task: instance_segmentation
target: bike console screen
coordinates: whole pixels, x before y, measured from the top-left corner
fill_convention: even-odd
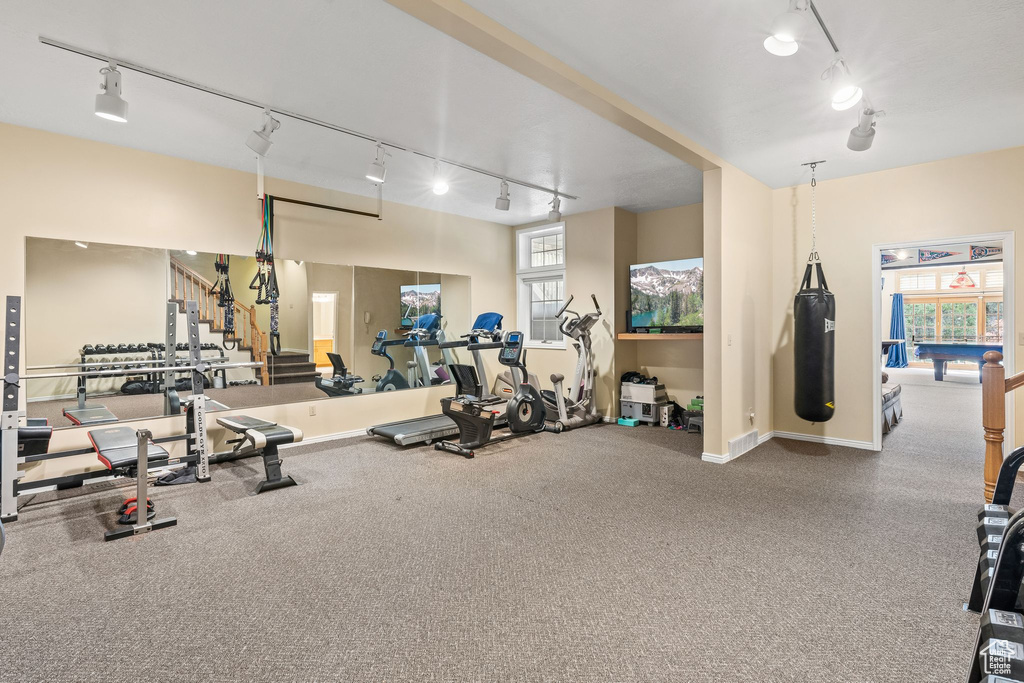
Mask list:
[[[371,353],[379,355],[382,351],[383,346],[383,342],[386,340],[387,332],[386,330],[381,330],[377,335],[374,343],[371,348]]]
[[[522,333],[518,332],[509,332],[505,339],[504,346],[499,356],[499,360],[502,364],[513,365],[518,363],[521,355],[522,347]]]

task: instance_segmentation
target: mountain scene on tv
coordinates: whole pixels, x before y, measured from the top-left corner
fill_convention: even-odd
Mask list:
[[[422,284],[420,285],[406,285],[401,287],[401,302],[403,322],[429,313],[440,314],[441,310],[441,284]]]
[[[631,319],[633,328],[703,326],[703,301],[704,291],[702,259],[687,259],[631,266],[630,272]]]

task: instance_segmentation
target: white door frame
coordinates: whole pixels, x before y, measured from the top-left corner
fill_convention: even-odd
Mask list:
[[[873,450],[882,451],[881,378],[882,367],[881,354],[881,293],[878,287],[882,278],[881,251],[903,248],[915,248],[987,241],[1001,241],[1003,248],[1003,294],[1004,324],[1003,363],[1007,377],[1014,375],[1016,338],[1014,301],[1015,297],[1014,232],[997,232],[920,240],[909,240],[871,245],[872,274],[873,343],[872,347],[874,375],[873,380]],[[1014,403],[1014,391],[1006,394],[1006,428],[1004,434],[1004,442],[1012,451],[1015,446],[1014,433],[1015,422]],[[984,445],[979,441],[979,450]]]
[[[329,294],[333,296],[334,308],[334,313],[332,317],[334,322],[334,327],[332,341],[332,353],[338,353],[338,333],[339,327],[338,312],[340,292],[335,290],[317,290],[310,292],[310,300],[311,322],[313,318],[313,297],[317,294]],[[311,339],[310,341],[311,349],[314,355],[315,362],[315,337],[311,323],[310,330]]]

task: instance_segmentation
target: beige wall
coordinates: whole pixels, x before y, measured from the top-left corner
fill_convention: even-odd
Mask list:
[[[307,278],[308,292],[311,298],[314,292],[337,292],[335,300],[335,342],[336,352],[342,357],[350,371],[355,371],[352,366],[353,338],[356,327],[353,310],[353,267],[345,265],[333,265],[317,263],[307,263]],[[313,338],[312,306],[310,306],[307,332],[309,340]],[[362,318],[360,317],[358,325],[362,327]]]
[[[635,218],[621,209],[607,208],[565,217],[565,296],[574,296],[573,309],[585,314],[592,309],[591,294],[595,294],[602,308],[602,318],[592,329],[592,339],[596,386],[597,407],[600,414],[608,416],[619,415],[618,397],[619,393],[615,338],[616,325],[621,325],[625,315],[616,299],[615,254],[617,216],[626,222],[622,229],[635,234]],[[572,345],[568,343],[565,349],[529,349],[527,355],[528,370],[537,375],[543,388],[551,388],[550,375],[557,372],[571,379],[577,360],[577,355]],[[508,308],[506,329],[514,329],[517,315],[514,305]],[[509,259],[514,267],[514,252]],[[510,245],[514,243],[514,238],[509,238]]]
[[[695,204],[637,214],[637,233],[636,256],[626,267],[634,263],[704,257],[703,204]],[[653,337],[649,340],[619,343],[636,347],[636,365],[645,374],[657,377],[664,383],[671,398],[682,404],[704,392],[703,363],[703,343],[699,340],[661,340]]]
[[[773,431],[773,390],[771,370],[772,252],[772,194],[769,188],[732,167],[705,172],[703,210],[705,277],[704,391],[705,399],[705,425],[704,452],[713,457],[729,454],[729,441],[756,429],[762,436]]]
[[[806,185],[773,191],[774,231],[771,259],[774,263],[772,320],[774,349],[775,429],[854,441],[869,448],[873,437],[873,363],[879,354],[872,341],[872,304],[879,287],[872,279],[872,244],[1010,231],[1024,236],[1024,148],[1015,148],[817,183],[818,247],[828,282],[837,299],[836,372],[836,415],[830,422],[814,424],[798,419],[793,410],[792,303],[811,243],[810,188]],[[1021,320],[1023,274],[1018,260],[1015,270],[1015,319]],[[1016,439],[1021,444],[1024,402],[1018,401]],[[983,451],[979,441],[979,461]]]
[[[211,253],[248,254],[258,238],[259,218],[254,175],[179,159],[6,124],[0,126],[0,199],[5,207],[3,252],[0,256],[0,293],[25,294],[26,235],[142,246],[160,249],[193,249]],[[279,258],[417,270],[427,264],[435,264],[436,269],[470,276],[472,299],[480,310],[512,311],[514,305],[512,249],[508,226],[386,202],[382,220],[291,205],[278,207],[275,250]],[[389,420],[437,412],[440,396],[452,394],[451,386],[392,395],[321,401],[246,411],[297,426],[310,437],[362,429],[386,416]],[[285,196],[374,212],[376,200],[270,178],[266,190]],[[71,429],[57,444],[87,446],[84,429]],[[163,433],[176,418],[151,421],[155,433]],[[317,415],[308,415],[314,405]]]
[[[24,360],[28,366],[79,363],[82,345],[162,342],[165,336],[164,311],[166,296],[167,252],[161,249],[144,249],[92,242],[84,249],[67,240],[31,239],[24,248],[25,282],[23,309],[23,338],[26,342]],[[26,386],[27,398],[75,395],[77,383],[75,378],[29,381]],[[117,390],[124,379],[89,379],[87,386],[89,392]],[[13,247],[5,237],[4,259]]]

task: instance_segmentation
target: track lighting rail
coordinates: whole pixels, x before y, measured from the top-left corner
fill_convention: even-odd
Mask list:
[[[580,198],[564,191],[545,187],[497,173],[468,164],[441,157],[371,135],[299,113],[265,104],[249,98],[211,87],[142,65],[48,38],[40,35],[39,40],[42,44],[70,52],[106,63],[113,63],[121,68],[133,71],[226,99],[320,127],[429,159],[523,187],[569,199],[575,200]]]

